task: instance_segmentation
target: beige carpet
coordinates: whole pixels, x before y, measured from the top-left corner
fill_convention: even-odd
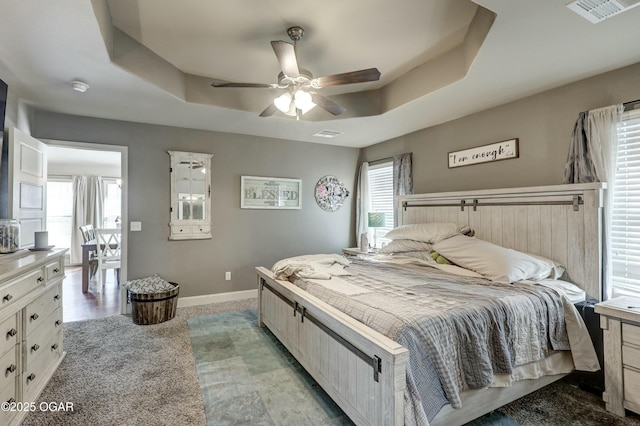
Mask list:
[[[23,425],[205,425],[203,406],[186,322],[188,318],[225,312],[255,308],[257,299],[208,305],[178,309],[175,318],[162,324],[142,326],[133,324],[129,317],[119,316],[64,324],[66,357],[36,402],[73,402],[74,410],[70,412],[32,412],[27,415]]]

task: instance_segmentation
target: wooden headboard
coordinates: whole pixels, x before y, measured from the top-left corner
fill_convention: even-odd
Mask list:
[[[568,280],[578,285],[586,291],[587,297],[602,300],[602,231],[603,191],[606,187],[606,183],[593,183],[534,187],[423,194],[397,197],[396,214],[398,225],[435,222],[448,222],[471,226],[476,232],[475,237],[515,250],[540,255],[558,262],[566,267]]]

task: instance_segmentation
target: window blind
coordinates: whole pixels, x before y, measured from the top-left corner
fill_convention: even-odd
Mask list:
[[[370,203],[370,212],[381,212],[385,213],[385,226],[380,228],[370,229],[370,234],[377,233],[377,243],[378,247],[389,241],[381,237],[393,228],[394,220],[394,206],[393,183],[393,162],[390,161],[370,166],[368,176]],[[369,240],[373,245],[373,239]]]
[[[612,271],[612,288],[613,296],[628,295],[640,296],[640,111],[629,111],[623,115],[623,119],[618,126],[618,136],[619,140],[615,186],[613,190],[612,222],[611,237]]]

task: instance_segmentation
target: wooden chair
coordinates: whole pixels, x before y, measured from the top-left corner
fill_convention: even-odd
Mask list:
[[[101,229],[99,228],[95,230],[97,250],[98,271],[97,272],[97,291],[100,292],[106,278],[106,270],[110,269],[114,269],[117,285],[119,281],[121,262],[121,228],[107,229]]]
[[[95,240],[95,230],[92,224],[87,224],[79,227],[84,243]],[[91,251],[89,254],[89,269],[90,271],[89,278],[92,278],[96,273],[98,264],[96,251]]]

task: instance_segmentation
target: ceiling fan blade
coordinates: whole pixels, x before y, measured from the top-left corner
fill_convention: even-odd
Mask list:
[[[272,103],[271,103],[261,112],[260,117],[267,117],[271,116],[277,111],[277,107]]]
[[[271,44],[278,60],[282,71],[285,76],[292,78],[300,77],[294,46],[290,43],[282,41],[271,41]]]
[[[367,69],[332,75],[330,76],[320,77],[313,80],[312,85],[319,88],[339,85],[373,81],[379,80],[381,74],[377,68],[371,68]]]
[[[321,95],[317,94],[311,94],[312,100],[314,103],[330,113],[334,115],[339,115],[346,112],[346,108],[327,98]]]
[[[250,83],[238,83],[230,82],[216,81],[214,80],[210,86],[217,87],[230,87],[243,88],[241,87],[248,88],[279,88],[278,84],[272,84]]]

